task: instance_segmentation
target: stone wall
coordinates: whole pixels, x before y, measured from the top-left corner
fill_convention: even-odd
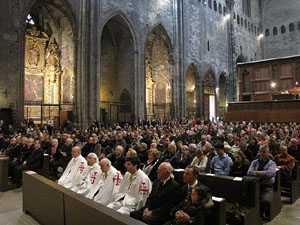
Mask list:
[[[267,29],[269,30],[269,36],[265,35],[263,48],[264,52],[263,58],[267,59],[270,58],[274,58],[300,54],[300,38],[299,40],[300,32],[300,28],[298,25],[300,21],[300,13],[299,15],[300,8],[300,4],[298,0],[273,0],[271,1],[265,1],[263,5],[263,24],[264,34]],[[294,25],[294,31],[290,31],[289,27],[292,22]],[[273,28],[276,27],[277,31],[277,35],[273,35]],[[281,33],[281,28],[283,25],[285,28],[285,33]]]

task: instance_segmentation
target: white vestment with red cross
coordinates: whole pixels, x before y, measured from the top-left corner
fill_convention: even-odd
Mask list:
[[[135,177],[132,181],[131,178],[131,174],[128,172],[125,174],[118,193],[116,197],[114,202],[117,202],[118,200],[122,200],[122,205],[120,211],[121,212],[123,212],[122,208],[126,208],[128,209],[123,211],[130,211],[138,210],[144,206],[152,188],[152,184],[151,181],[145,173],[139,169],[136,173]]]
[[[94,198],[94,200],[101,204],[106,205],[113,201],[114,201],[115,198],[123,179],[123,178],[120,172],[112,166],[111,166],[105,175],[105,173],[101,173],[98,184],[94,186],[93,187],[87,195],[86,197],[92,199],[96,192],[99,190],[97,194]]]
[[[71,189],[74,191],[85,196],[87,195],[92,188],[92,187],[97,185],[98,182],[99,184],[100,177],[102,172],[100,168],[99,164],[95,163],[93,165],[88,167],[88,173],[84,180],[82,180],[79,187],[73,188]]]
[[[84,157],[80,155],[76,158],[72,158],[68,164],[63,174],[58,181],[58,183],[66,188],[70,189],[79,187],[82,180],[84,180],[87,175],[88,171],[88,168],[87,163]]]

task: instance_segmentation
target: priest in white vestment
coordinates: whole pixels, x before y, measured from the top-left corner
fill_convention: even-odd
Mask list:
[[[114,201],[118,192],[120,186],[123,178],[121,174],[117,169],[112,166],[111,167],[111,162],[109,159],[105,158],[100,161],[100,166],[102,171],[99,182],[92,188],[86,197],[89,198],[93,199],[97,202],[101,204],[106,205]]]
[[[86,177],[81,182],[79,187],[72,188],[72,190],[76,192],[85,196],[89,193],[91,189],[99,183],[101,173],[102,173],[101,169],[100,169],[98,156],[94,153],[89,153],[87,157],[88,165],[88,173]]]
[[[58,181],[58,183],[66,188],[70,189],[75,188],[79,186],[81,181],[87,176],[88,168],[87,163],[85,159],[81,154],[81,150],[79,146],[76,146],[72,148],[72,158],[69,162],[66,169],[63,174]]]
[[[152,188],[152,184],[151,181],[145,173],[139,169],[140,161],[138,157],[130,157],[126,159],[126,164],[125,164],[127,171],[124,177],[114,202],[108,204],[108,207],[114,209],[123,214],[129,215],[133,211],[138,210],[144,206]]]

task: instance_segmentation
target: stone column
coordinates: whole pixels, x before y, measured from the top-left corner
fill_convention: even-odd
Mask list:
[[[173,77],[172,94],[173,92],[173,116],[178,117],[183,117],[185,110],[185,98],[185,94],[184,69],[184,45],[183,22],[183,0],[173,0],[174,22],[174,34],[173,38],[174,42],[173,49],[174,64],[172,73]]]

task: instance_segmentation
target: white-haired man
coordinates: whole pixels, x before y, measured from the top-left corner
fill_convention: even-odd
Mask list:
[[[100,165],[102,172],[100,176],[99,181],[96,186],[93,187],[90,191],[86,197],[94,199],[95,201],[104,205],[108,204],[114,200],[121,184],[123,178],[121,174],[117,169],[112,166],[110,160],[106,158],[105,158],[100,161]]]
[[[94,153],[89,153],[87,157],[88,167],[88,173],[86,177],[81,182],[79,187],[75,187],[71,189],[76,192],[85,196],[89,193],[91,189],[99,183],[101,174],[102,173],[99,165],[99,161],[98,156]]]
[[[72,158],[68,164],[66,169],[63,174],[58,181],[58,183],[66,188],[71,189],[75,187],[80,185],[80,183],[87,175],[88,170],[87,163],[84,157],[82,156],[81,155],[81,151],[79,146],[76,146],[72,148]]]

